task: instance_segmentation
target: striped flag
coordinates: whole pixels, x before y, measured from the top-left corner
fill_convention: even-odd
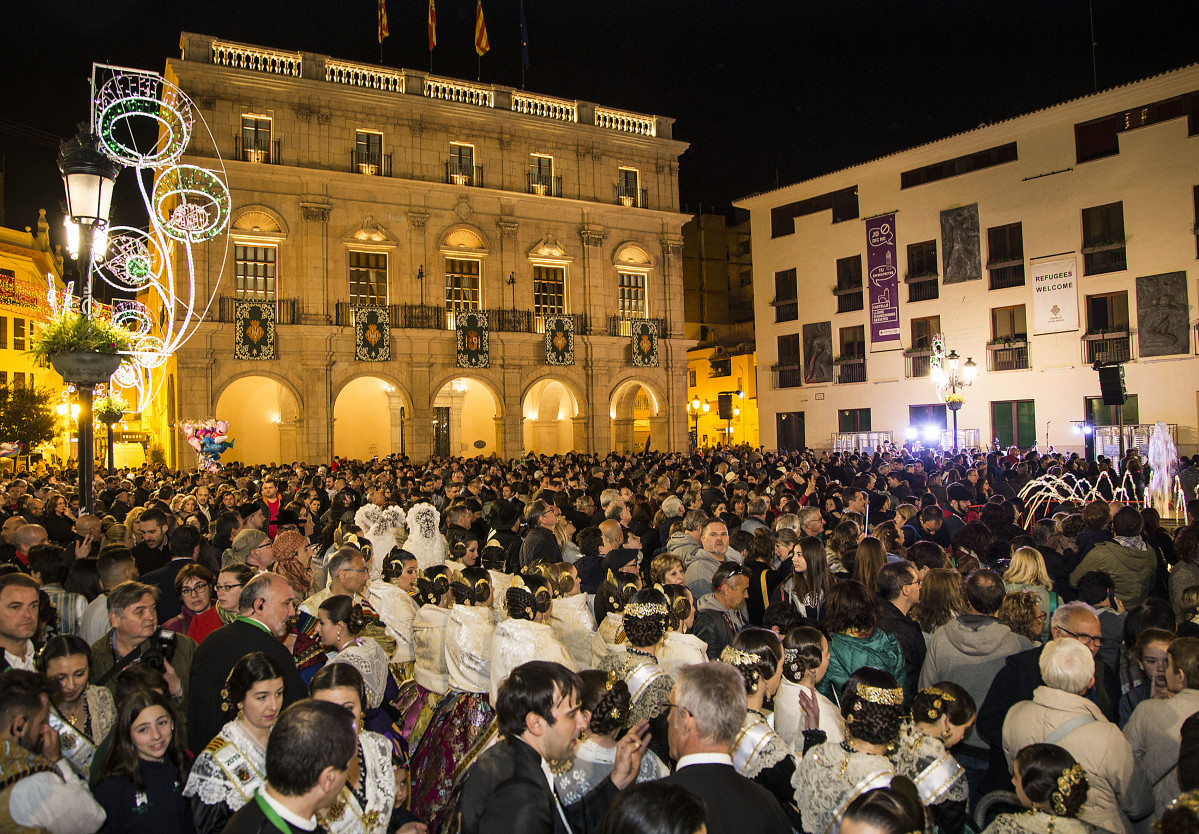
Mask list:
[[[490,48],[481,2],[481,0],[477,0],[477,6],[475,26],[475,48],[478,56],[482,57]]]
[[[378,7],[378,42],[382,44],[383,39],[389,37],[389,33],[387,15],[385,4],[385,0],[379,0]]]
[[[437,20],[434,0],[429,0],[428,7],[428,47],[431,52],[437,44],[436,30]]]

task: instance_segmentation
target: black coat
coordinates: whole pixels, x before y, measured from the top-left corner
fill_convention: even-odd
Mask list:
[[[222,701],[221,693],[230,672],[239,660],[247,654],[262,651],[276,660],[284,671],[284,706],[307,697],[307,690],[297,670],[293,657],[280,641],[256,625],[242,621],[236,621],[210,633],[196,651],[191,663],[188,714],[189,750],[202,751],[228,719],[220,708]]]
[[[904,614],[890,601],[879,597],[880,609],[879,628],[895,637],[899,644],[905,660],[906,682],[899,682],[904,686],[906,700],[910,701],[917,689],[920,672],[924,662],[927,650],[925,639],[919,624]]]
[[[505,738],[479,756],[467,775],[461,802],[461,834],[569,834],[555,806],[555,799],[541,767],[541,755],[525,742],[516,738]],[[603,815],[618,791],[608,777],[575,803],[563,808],[573,834],[590,834],[598,831]]]
[[[792,827],[774,795],[767,789],[738,773],[730,764],[696,764],[684,767],[662,780],[664,783],[682,786],[703,799],[706,806],[706,829],[711,834],[790,834]]]
[[[519,552],[519,560],[521,568],[539,564],[551,564],[562,561],[561,550],[552,531],[541,527],[534,527],[526,536]]]
[[[171,560],[171,553],[165,542],[162,548],[150,548],[144,541],[137,544],[132,551],[139,577],[145,575],[166,565]]]
[[[158,588],[159,593],[156,605],[158,620],[160,624],[180,615],[182,608],[181,601],[174,588],[174,582],[180,571],[188,564],[192,564],[191,559],[173,559],[162,567],[140,576],[138,581]]]
[[[284,834],[267,817],[256,801],[252,800],[234,814],[222,830],[222,834]],[[326,834],[326,830],[319,825],[311,834]]]

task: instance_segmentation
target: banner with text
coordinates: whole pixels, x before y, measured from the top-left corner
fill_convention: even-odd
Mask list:
[[[894,214],[889,214],[866,220],[867,240],[867,280],[870,321],[871,344],[900,340],[901,335],[898,305],[898,274],[896,266],[896,252]]]
[[[1079,329],[1079,319],[1077,287],[1076,259],[1072,257],[1030,264],[1031,282],[1033,289],[1033,334],[1043,334],[1074,331]]]

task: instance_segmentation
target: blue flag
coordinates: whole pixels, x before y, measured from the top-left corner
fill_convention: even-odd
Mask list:
[[[520,5],[520,28],[522,52],[522,65],[525,70],[529,69],[530,64],[529,60],[527,31],[523,6],[523,1]]]

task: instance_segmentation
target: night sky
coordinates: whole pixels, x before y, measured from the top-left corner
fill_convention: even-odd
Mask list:
[[[683,206],[726,209],[732,200],[1092,92],[1091,39],[1087,0],[924,0],[807,2],[706,0],[525,0],[531,64],[525,83],[529,91],[677,118],[673,135],[692,144],[680,163]],[[284,49],[312,51],[352,60],[379,62],[375,0],[208,0],[154,4],[129,0],[26,2],[5,8],[6,43],[0,61],[0,151],[5,159],[5,226],[34,225],[39,207],[48,209],[56,241],[61,228],[62,185],[55,164],[57,141],[87,116],[90,66],[93,61],[161,71],[168,56],[177,56],[180,30]],[[1199,61],[1199,1],[1093,0],[1098,84],[1100,90]],[[475,0],[436,0],[439,24],[434,72],[474,80],[477,66],[473,45]],[[492,50],[482,60],[482,81],[521,86],[518,0],[483,0]],[[383,63],[428,70],[425,0],[387,0],[391,36],[383,44]],[[143,225],[132,199],[119,202],[114,222]]]

